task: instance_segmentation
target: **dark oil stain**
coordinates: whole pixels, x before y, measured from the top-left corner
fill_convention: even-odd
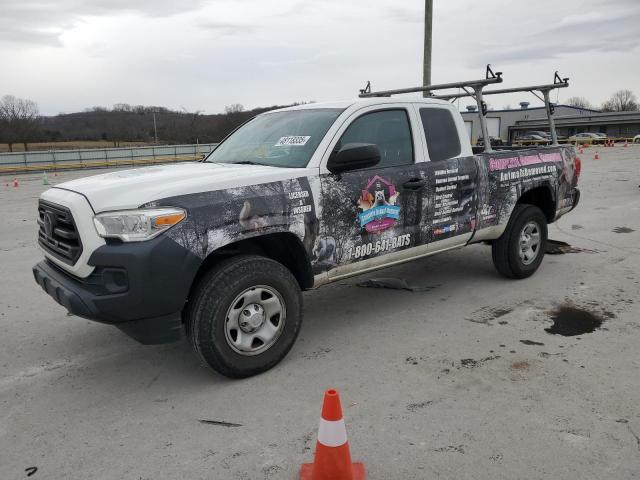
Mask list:
[[[551,313],[551,318],[554,322],[552,326],[544,330],[551,334],[555,334],[565,336],[575,336],[587,333],[591,333],[600,327],[604,320],[598,315],[594,313],[572,305],[563,305]]]
[[[444,447],[438,448],[434,450],[435,452],[444,453],[457,453],[464,454],[465,452],[465,445],[450,445]]]
[[[476,360],[471,358],[461,359],[460,363],[461,367],[470,368],[475,368],[482,365],[487,362],[501,358],[498,354],[493,356],[491,356],[478,360]]]
[[[418,365],[418,362],[416,358],[410,356],[406,358],[405,361],[406,364]]]
[[[476,367],[478,363],[476,360],[468,358],[469,359],[462,359],[461,361],[461,365],[468,368],[472,368]]]
[[[422,409],[433,404],[433,401],[425,401],[427,402],[416,403],[412,403],[407,405],[407,410],[411,412],[415,412],[420,409]]]
[[[623,227],[616,227],[611,231],[614,233],[631,233],[635,231],[635,230],[625,226]]]
[[[578,224],[575,224],[571,226],[572,230],[579,230],[584,228],[583,226]]]
[[[533,345],[540,346],[544,346],[544,343],[534,341],[530,340],[520,340],[520,343],[527,345]]]
[[[400,290],[404,290],[414,292],[420,292],[433,290],[440,285],[430,286],[415,286],[409,285],[405,279],[395,278],[373,278],[357,283],[355,286],[367,288],[380,288]]]

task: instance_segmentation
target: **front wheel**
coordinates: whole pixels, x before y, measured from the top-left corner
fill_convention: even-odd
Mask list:
[[[537,270],[541,263],[545,253],[547,242],[547,221],[543,212],[536,206],[525,204],[517,204],[512,214],[506,229],[500,238],[493,243],[492,250],[493,263],[499,273],[509,278],[519,279],[529,277]]]
[[[288,269],[276,261],[263,257],[251,255],[243,255],[226,259],[202,277],[189,304],[187,330],[194,349],[209,366],[223,375],[233,378],[243,378],[261,373],[271,368],[284,358],[295,342],[302,323],[302,295],[296,279]]]

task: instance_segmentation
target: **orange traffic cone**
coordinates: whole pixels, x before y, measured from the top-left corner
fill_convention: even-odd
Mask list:
[[[14,188],[19,187],[19,183],[17,179],[18,178],[14,178],[13,182],[13,186]]]
[[[352,463],[338,391],[330,389],[325,392],[318,434],[315,456],[313,464],[303,464],[300,471],[300,480],[365,480],[365,469],[363,463]]]
[[[578,152],[579,154],[583,154],[584,152],[582,147],[580,145]]]
[[[600,158],[599,153],[597,150],[594,156],[594,160],[599,160]]]

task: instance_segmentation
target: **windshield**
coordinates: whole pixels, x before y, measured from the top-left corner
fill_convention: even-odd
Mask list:
[[[205,161],[217,163],[240,163],[266,165],[280,167],[305,167],[322,139],[331,125],[343,110],[339,109],[304,109],[269,113],[258,116],[241,127],[222,143],[207,157]]]

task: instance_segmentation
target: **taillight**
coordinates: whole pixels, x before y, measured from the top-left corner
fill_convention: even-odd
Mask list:
[[[580,175],[581,171],[581,161],[579,157],[576,157],[574,162],[576,178],[578,179]]]

